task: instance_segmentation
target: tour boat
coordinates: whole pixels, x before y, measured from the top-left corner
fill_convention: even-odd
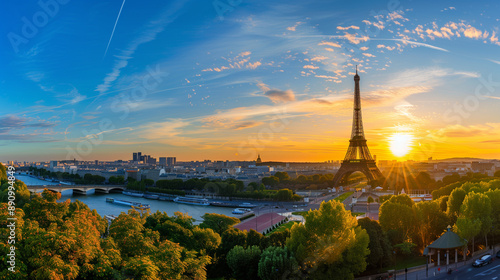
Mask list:
[[[237,208],[233,210],[232,213],[235,214],[244,214],[251,211],[251,209],[241,208]]]
[[[187,204],[205,206],[209,206],[210,204],[208,200],[204,198],[189,197],[185,197],[179,196],[174,199],[174,202]]]
[[[108,202],[121,205],[129,206],[140,209],[149,209],[150,207],[150,205],[149,204],[145,204],[134,202],[124,200],[120,200],[112,198],[106,198],[106,202]]]
[[[257,207],[257,205],[249,203],[242,203],[238,206],[240,207],[249,208],[253,208]]]

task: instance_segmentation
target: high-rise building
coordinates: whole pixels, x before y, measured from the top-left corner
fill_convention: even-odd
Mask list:
[[[142,152],[138,152],[137,155],[137,161],[143,161],[142,154]]]
[[[174,166],[176,163],[176,157],[167,157],[166,159],[168,167],[169,166]]]
[[[167,161],[166,157],[160,157],[159,160],[159,165],[161,166],[165,166],[163,167],[167,166]]]
[[[138,153],[133,153],[133,161],[138,161]]]

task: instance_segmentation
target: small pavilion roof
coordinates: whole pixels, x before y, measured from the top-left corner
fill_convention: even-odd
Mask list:
[[[425,248],[424,253],[425,256],[429,249],[453,249],[461,247],[468,241],[464,239],[459,236],[455,233],[451,231],[451,226],[448,226],[448,230],[440,237],[431,244]]]

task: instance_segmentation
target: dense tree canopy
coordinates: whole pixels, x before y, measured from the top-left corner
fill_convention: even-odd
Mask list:
[[[16,181],[16,270],[14,274],[7,271],[6,257],[9,249],[5,243],[0,246],[0,278],[15,279],[205,279],[209,278],[264,279],[351,279],[366,269],[377,269],[388,265],[393,251],[417,255],[429,244],[443,233],[447,225],[454,225],[454,230],[471,243],[478,242],[485,246],[489,238],[500,233],[500,196],[500,179],[482,177],[476,174],[469,174],[456,180],[455,175],[444,180],[450,184],[434,192],[435,200],[415,203],[406,195],[381,196],[380,223],[366,218],[358,221],[340,203],[333,200],[321,204],[319,209],[304,214],[306,224],[297,223],[291,228],[264,235],[254,230],[241,231],[234,227],[240,220],[217,214],[204,214],[202,223],[197,226],[194,219],[185,213],[177,212],[170,216],[163,212],[141,214],[134,210],[121,214],[110,224],[79,200],[58,202],[60,194],[45,190],[40,194],[30,194],[24,182]],[[277,172],[274,177],[280,182],[278,190],[264,190],[262,185],[258,183],[248,185],[245,195],[256,195],[283,200],[295,199],[292,191],[286,187],[296,184],[316,184],[319,189],[327,175],[300,176],[291,180],[286,172]],[[234,180],[216,181],[194,179],[182,182],[173,180],[161,183],[157,189],[181,191],[185,188],[212,191],[238,196],[243,190],[242,182]],[[0,203],[0,238],[6,240],[10,233],[6,226],[8,204]],[[0,164],[0,198],[5,202],[8,185],[5,167]],[[416,183],[429,182],[427,174],[419,174]],[[144,181],[131,182],[142,189],[152,182]],[[121,182],[122,177],[114,177],[110,182]],[[42,174],[53,175],[49,172],[38,170]]]
[[[261,249],[257,246],[251,246],[245,249],[241,246],[237,245],[231,249],[227,255],[227,262],[233,273],[233,277],[236,279],[247,280],[251,280],[258,279],[258,270],[257,272],[258,265],[261,255]]]
[[[234,225],[240,222],[239,219],[233,217],[229,217],[221,214],[211,213],[207,213],[202,216],[203,220],[204,220],[200,225],[200,227],[205,228],[209,228],[213,230],[219,234],[223,234],[223,233]]]
[[[345,210],[343,204],[333,200],[327,202],[322,202],[319,209],[310,211],[305,216],[305,224],[295,224],[291,230],[291,235],[287,242],[287,246],[293,252],[303,271],[309,274],[312,279],[353,279],[355,274],[363,272],[367,264],[365,258],[369,253],[368,247],[369,241],[369,237],[365,230],[358,226],[356,218],[351,215],[350,212]]]
[[[298,264],[292,253],[288,249],[287,247],[276,247],[270,246],[263,251],[258,264],[258,276],[263,280],[270,280],[291,279],[297,274],[298,270]]]
[[[370,253],[367,257],[367,262],[370,267],[374,268],[389,264],[392,256],[392,252],[390,243],[386,235],[383,231],[382,228],[378,222],[367,218],[362,219],[358,220],[358,224],[361,228],[365,229],[369,237],[370,241],[368,246]]]

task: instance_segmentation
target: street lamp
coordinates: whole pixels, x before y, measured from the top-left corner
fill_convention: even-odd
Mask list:
[[[397,265],[396,267],[397,261],[396,252],[395,250],[393,251],[394,257],[394,264],[395,262],[394,267],[395,265],[394,274],[394,279],[396,280],[397,276]]]

